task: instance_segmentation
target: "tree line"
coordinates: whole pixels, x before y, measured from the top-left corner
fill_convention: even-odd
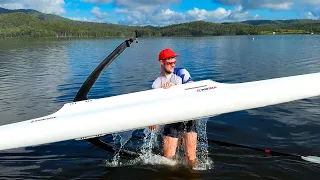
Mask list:
[[[308,34],[312,33],[316,34],[320,34],[320,22],[311,20],[297,20],[290,23],[280,23],[261,25],[253,25],[249,22],[243,23],[231,23],[221,24],[209,22],[199,21],[171,25],[163,27],[143,26],[131,26],[103,23],[84,22],[71,20],[45,21],[28,14],[20,12],[13,13],[0,14],[0,38],[31,38],[48,37],[52,38],[59,37],[99,37],[103,38],[112,37],[130,37],[134,35],[134,31],[138,30],[140,36],[147,37],[183,36],[209,36],[232,35],[249,35],[271,34],[274,32],[278,34]]]

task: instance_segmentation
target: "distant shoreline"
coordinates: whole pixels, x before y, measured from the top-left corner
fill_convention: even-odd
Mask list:
[[[201,21],[197,21],[171,25],[162,27],[144,26],[132,26],[113,24],[76,21],[49,14],[45,14],[32,10],[28,11],[18,12],[0,12],[0,38],[122,38],[133,37],[136,29],[139,33],[139,37],[192,37],[215,36],[253,35],[266,35],[305,34],[320,34],[320,20],[252,20],[240,22],[228,23],[221,23],[223,24]]]
[[[6,37],[4,38],[0,38],[0,40],[12,39],[13,40],[31,40],[29,39],[38,40],[36,39],[45,40],[82,40],[91,39],[95,40],[102,39],[100,40],[109,39],[117,39],[121,40],[131,38],[129,37],[35,37],[37,38],[31,37]],[[316,36],[320,35],[320,34],[305,34],[299,33],[301,34],[274,34],[276,35],[271,34],[267,34],[249,35],[219,35],[213,36],[209,35],[201,36],[172,36],[154,37],[149,37],[143,36],[145,37],[140,37],[138,38],[143,39],[164,38],[196,38],[215,37],[223,37],[242,36],[252,36],[254,39],[254,37],[265,36],[274,36],[298,35],[305,35]]]

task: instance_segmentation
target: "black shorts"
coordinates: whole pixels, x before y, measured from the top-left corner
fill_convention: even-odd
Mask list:
[[[172,137],[176,138],[184,133],[189,132],[197,132],[196,125],[196,121],[194,120],[190,121],[182,122],[170,124],[165,125],[163,131],[163,135]]]

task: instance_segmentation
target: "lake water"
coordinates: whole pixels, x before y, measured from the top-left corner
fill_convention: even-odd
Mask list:
[[[138,43],[127,49],[111,64],[98,80],[90,92],[89,98],[100,98],[151,89],[152,81],[160,74],[157,57],[160,50],[167,47],[174,49],[179,54],[177,67],[186,67],[195,81],[210,79],[220,82],[233,83],[252,81],[311,73],[320,72],[320,35],[277,35],[275,36],[234,36],[187,38],[140,38]],[[144,161],[133,161],[129,159],[116,159],[115,154],[104,151],[93,146],[86,141],[71,140],[39,146],[0,151],[0,179],[131,179],[268,179],[318,179],[320,172],[320,166],[291,157],[277,156],[267,156],[262,152],[241,148],[220,146],[211,142],[207,146],[209,166],[191,171],[183,165],[170,165],[171,161],[166,161],[162,157],[154,155],[146,157]],[[94,68],[125,39],[73,39],[69,40],[9,39],[1,39],[0,44],[0,125],[17,122],[50,114],[61,108],[64,103],[71,102],[82,84]],[[207,128],[206,135],[209,140],[217,140],[291,153],[320,156],[320,98],[312,98],[273,106],[226,114],[207,119]],[[124,147],[131,148],[142,148],[144,141],[131,139]],[[113,142],[111,135],[106,140]]]

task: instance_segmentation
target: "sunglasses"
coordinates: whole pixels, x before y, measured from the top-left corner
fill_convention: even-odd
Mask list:
[[[167,65],[175,65],[176,63],[176,61],[172,61],[174,62],[163,62]]]

